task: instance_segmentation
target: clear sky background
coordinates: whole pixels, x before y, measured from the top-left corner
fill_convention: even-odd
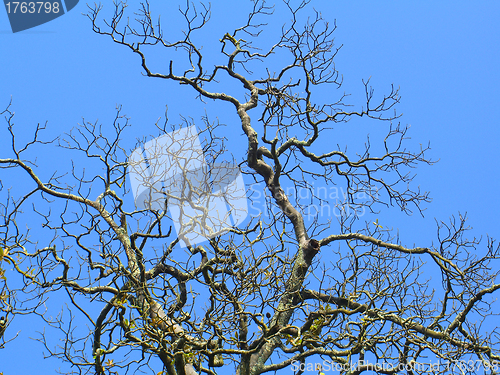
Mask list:
[[[379,215],[383,226],[398,228],[403,245],[428,246],[435,239],[436,227],[434,218],[445,221],[454,214],[467,212],[473,235],[500,237],[498,214],[500,210],[498,144],[500,129],[498,110],[500,95],[500,1],[360,1],[314,0],[310,3],[330,22],[337,21],[336,42],[343,46],[336,59],[336,67],[344,78],[343,90],[352,94],[350,101],[362,106],[363,88],[361,80],[371,77],[371,84],[380,95],[389,91],[391,83],[401,88],[402,102],[397,108],[402,113],[401,124],[411,124],[410,135],[414,144],[431,142],[428,156],[440,162],[432,166],[420,166],[414,183],[431,192],[433,202],[427,205],[424,219],[417,214],[407,218],[394,207]],[[82,0],[75,9],[55,21],[12,35],[5,10],[0,9],[0,111],[12,100],[18,134],[27,138],[37,123],[48,122],[50,134],[57,135],[68,131],[84,119],[110,126],[118,104],[134,126],[129,132],[131,148],[136,138],[146,136],[153,123],[164,114],[165,104],[169,107],[171,123],[179,123],[179,114],[198,120],[206,107],[211,117],[218,117],[227,124],[227,136],[234,140],[231,151],[237,152],[238,139],[243,140],[241,128],[232,107],[199,103],[190,89],[165,81],[143,77],[138,58],[124,47],[115,44],[108,38],[94,34],[89,20],[80,14],[88,10]],[[37,336],[34,331],[43,329],[41,322],[19,317],[9,328],[8,336],[20,330],[19,337],[0,351],[0,370],[6,374],[50,374],[60,364],[50,360],[42,361],[42,345],[28,338]],[[225,1],[213,3],[213,34],[205,34],[204,38],[217,40],[241,24],[234,23],[244,19],[249,0]],[[56,154],[39,155],[39,172],[48,177],[55,168],[63,171],[68,161],[58,159]],[[178,33],[182,25],[174,13],[165,15],[165,32]],[[158,48],[158,67],[168,68],[168,58]],[[7,139],[0,138],[0,158],[4,156]],[[219,54],[218,50],[203,50],[210,58]],[[0,121],[0,137],[5,136],[5,123]],[[104,9],[112,9],[111,1],[105,0]],[[278,14],[275,25],[283,21]],[[129,9],[134,9],[136,2],[132,1]],[[13,181],[2,181],[9,187]]]

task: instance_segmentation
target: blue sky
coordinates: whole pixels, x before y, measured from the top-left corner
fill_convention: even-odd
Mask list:
[[[407,218],[394,207],[382,213],[380,219],[382,225],[399,229],[402,242],[406,245],[428,246],[435,238],[436,226],[433,218],[446,221],[453,214],[467,212],[474,235],[499,237],[498,214],[500,207],[498,188],[500,169],[497,156],[500,123],[496,110],[500,96],[500,2],[442,1],[438,2],[313,0],[311,4],[329,21],[337,23],[336,42],[343,46],[336,58],[336,67],[344,79],[343,91],[352,94],[349,101],[360,104],[364,92],[361,80],[371,77],[371,84],[379,94],[387,92],[392,84],[401,88],[402,101],[398,107],[402,124],[411,124],[411,142],[416,145],[430,141],[431,149],[429,155],[437,164],[418,168],[415,183],[432,193],[433,202],[425,206],[424,219],[417,214]],[[93,34],[89,20],[80,14],[87,10],[83,1],[70,12],[52,22],[12,35],[5,10],[0,10],[1,69],[0,74],[0,111],[12,100],[17,129],[21,137],[27,137],[37,123],[48,122],[50,134],[57,135],[68,131],[83,119],[110,125],[118,104],[131,119],[130,148],[136,137],[148,136],[151,126],[164,114],[166,104],[169,108],[169,117],[173,123],[179,123],[179,114],[199,119],[206,109],[212,118],[218,117],[227,124],[236,123],[237,117],[224,106],[196,101],[191,90],[174,83],[143,77],[138,58],[125,48],[112,43],[109,38]],[[3,374],[51,373],[59,364],[54,361],[42,361],[42,345],[27,338],[34,337],[33,326],[25,326],[21,316],[9,329],[13,331],[21,330],[19,338],[0,351]],[[214,34],[203,35],[207,40],[218,39],[237,26],[238,14],[233,2],[222,0],[213,5]],[[39,173],[49,175],[55,167],[63,171],[65,164],[54,154],[40,154]],[[176,34],[181,26],[172,14],[164,14],[164,29]],[[235,141],[229,150],[237,152],[238,139],[242,140],[240,126],[227,126],[228,135]],[[154,51],[158,66],[167,68],[167,61],[161,50]],[[206,50],[207,57],[216,56],[220,51]],[[6,147],[6,138],[0,138],[1,150]],[[111,8],[111,1],[106,1],[104,10]],[[176,5],[166,10],[175,11]],[[6,129],[0,128],[3,137]]]

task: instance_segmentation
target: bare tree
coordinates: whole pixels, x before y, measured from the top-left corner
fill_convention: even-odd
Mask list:
[[[123,198],[139,186],[127,183],[127,168],[142,176],[147,168],[122,145],[128,121],[119,108],[110,133],[97,124],[85,122],[55,144],[89,159],[85,171],[75,164],[70,174],[39,178],[36,167],[23,157],[33,147],[52,147],[39,136],[43,127],[38,125],[33,140],[22,147],[17,144],[10,107],[3,111],[12,140],[11,155],[0,159],[4,175],[20,168],[31,182],[14,185],[2,207],[1,245],[5,254],[25,283],[16,293],[16,297],[37,295],[24,310],[11,303],[9,313],[35,312],[64,334],[64,345],[53,348],[47,335],[40,338],[52,355],[72,364],[75,373],[119,374],[140,371],[165,374],[234,373],[243,375],[292,370],[297,374],[336,365],[342,374],[379,373],[475,373],[458,365],[472,359],[494,374],[500,360],[497,330],[487,332],[481,324],[493,311],[486,298],[500,287],[495,281],[499,248],[490,238],[483,248],[476,239],[466,239],[465,217],[439,223],[436,245],[425,239],[420,247],[411,247],[376,222],[364,222],[363,214],[393,205],[408,213],[428,201],[428,195],[412,188],[412,168],[422,163],[431,163],[424,155],[427,147],[414,151],[405,149],[406,127],[396,124],[399,93],[394,87],[377,102],[369,82],[365,82],[366,102],[357,110],[351,110],[342,92],[334,102],[325,102],[319,90],[323,87],[340,88],[342,83],[333,63],[338,50],[332,38],[335,29],[316,12],[303,26],[299,21],[309,2],[281,4],[290,14],[290,21],[267,50],[255,48],[267,20],[274,10],[263,1],[255,0],[245,24],[217,38],[223,62],[208,67],[195,37],[209,28],[210,7],[188,5],[179,11],[187,24],[182,39],[167,40],[147,1],[131,23],[124,3],[116,3],[112,18],[100,22],[101,7],[90,8],[88,16],[96,33],[108,36],[140,57],[142,70],[147,76],[191,87],[200,99],[224,101],[240,122],[229,133],[245,133],[249,144],[243,155],[233,155],[244,173],[255,179],[265,195],[268,214],[250,218],[245,224],[210,233],[204,246],[184,238],[199,217],[194,213],[180,231],[173,230],[175,218],[167,208],[170,201],[184,194],[182,188],[164,192],[153,178],[142,182],[150,197],[128,212]],[[322,142],[352,118],[365,118],[387,125],[378,145],[367,139],[363,153],[350,152],[345,145]],[[224,138],[218,124],[203,118],[203,148],[208,173],[225,154]],[[347,199],[336,202],[336,215],[315,215],[311,221],[309,208],[333,205],[314,188],[315,181],[325,187],[344,187]],[[55,293],[65,293],[71,306],[63,310],[69,317],[49,320],[38,307]],[[51,239],[34,241],[21,229],[22,215],[37,213]],[[152,47],[170,49],[175,57],[165,71],[156,72],[150,65],[147,53]],[[204,183],[219,183],[225,178],[212,176],[210,180],[189,184],[189,193],[204,194]],[[233,93],[218,82],[227,77],[242,87]],[[430,272],[441,276],[441,290],[432,290]],[[176,130],[165,123],[157,126],[159,138]],[[156,164],[149,164],[150,177],[166,178],[153,172]],[[424,367],[436,360],[450,366]],[[287,192],[307,191],[307,198]],[[205,214],[206,206],[190,207]],[[193,181],[193,176],[183,175],[182,181]],[[249,203],[258,199],[248,191]]]

